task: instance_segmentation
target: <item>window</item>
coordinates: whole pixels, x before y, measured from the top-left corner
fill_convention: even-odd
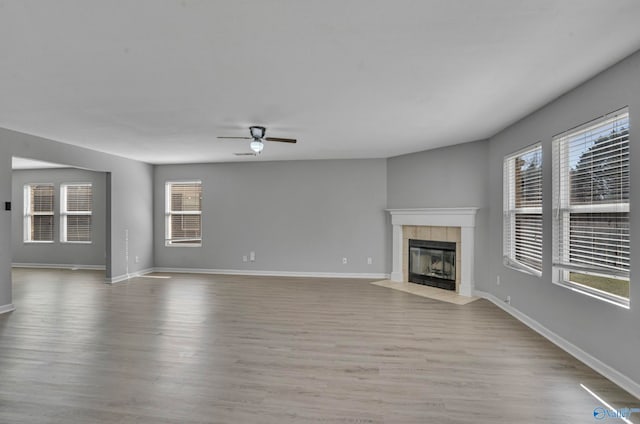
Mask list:
[[[201,234],[201,217],[202,187],[200,181],[192,181],[188,182],[166,182],[166,216],[165,245],[170,246],[201,246],[202,239]]]
[[[504,158],[503,182],[504,216],[503,246],[504,260],[505,264],[536,275],[541,275],[542,267],[542,149],[539,143]]]
[[[24,242],[53,242],[54,226],[54,186],[51,184],[28,184],[24,186]]]
[[[629,199],[630,191],[629,128],[629,112],[625,109],[554,137],[553,151],[554,268],[553,281],[583,293],[627,307],[629,303],[630,243]]]
[[[68,242],[87,243],[92,241],[91,223],[92,221],[92,184],[88,183],[84,184],[63,184],[61,187],[61,233],[60,240],[63,242]]]

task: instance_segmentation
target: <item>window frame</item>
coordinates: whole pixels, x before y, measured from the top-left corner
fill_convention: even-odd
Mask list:
[[[628,309],[630,305],[630,299],[593,287],[575,282],[570,280],[570,273],[575,272],[599,277],[614,278],[625,277],[631,285],[630,270],[626,272],[602,267],[581,265],[571,262],[570,222],[571,214],[588,213],[608,213],[627,214],[626,218],[630,227],[630,192],[626,203],[622,202],[575,204],[571,204],[571,189],[570,166],[568,158],[571,138],[587,131],[608,125],[616,120],[622,119],[626,116],[627,121],[630,121],[629,109],[625,107],[554,136],[552,140],[553,154],[553,161],[552,182],[554,190],[553,199],[553,249],[552,282],[557,285],[567,288],[575,292]],[[626,143],[630,149],[630,124],[629,122]],[[630,151],[627,172],[631,169]],[[627,257],[630,265],[631,256]],[[560,246],[568,246],[562,250]]]
[[[68,240],[68,235],[67,231],[68,225],[67,218],[70,216],[86,216],[93,217],[93,184],[89,182],[83,182],[81,183],[64,183],[60,184],[60,243],[71,244],[93,244],[93,219],[90,219],[89,232],[90,240]],[[68,187],[76,187],[79,186],[87,186],[91,187],[91,202],[92,206],[90,211],[68,211],[67,207]]]
[[[508,267],[518,271],[541,277],[544,264],[543,253],[544,255],[543,242],[543,206],[542,202],[543,190],[543,153],[541,140],[503,157],[503,264]],[[540,151],[540,170],[539,174],[540,182],[540,206],[516,207],[515,202],[516,179],[515,166],[512,167],[510,163],[519,157],[536,151]],[[518,215],[532,215],[530,214],[540,215],[540,233],[539,237],[540,261],[540,270],[518,260],[517,259],[516,222]]]
[[[165,247],[202,247],[203,243],[202,207],[203,191],[203,187],[202,180],[195,179],[193,180],[171,180],[165,182]],[[172,186],[175,184],[196,184],[200,185],[200,194],[201,198],[199,211],[171,211],[171,200]],[[173,241],[172,236],[171,218],[175,215],[196,215],[200,216],[200,236],[199,241],[190,243]]]
[[[30,244],[50,244],[55,242],[55,185],[52,183],[26,183],[23,187],[23,242]],[[31,196],[33,188],[37,186],[48,186],[52,188],[52,207],[50,212],[38,212],[32,211],[32,207]],[[33,226],[32,219],[35,216],[51,216],[52,227],[51,234],[51,240],[35,240],[31,239],[32,230]]]

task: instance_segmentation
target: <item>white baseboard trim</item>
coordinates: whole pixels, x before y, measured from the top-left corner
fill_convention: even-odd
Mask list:
[[[33,263],[12,263],[12,267],[17,268],[41,268],[60,269],[83,270],[104,270],[106,269],[105,265],[86,265],[64,264],[55,264]]]
[[[115,284],[121,282],[126,281],[132,278],[139,277],[154,272],[154,268],[147,268],[149,269],[140,270],[132,273],[119,275],[114,277],[109,278],[105,278],[105,283],[110,284]]]
[[[206,269],[186,268],[154,267],[153,272],[178,273],[213,274],[228,275],[259,276],[295,277],[326,278],[350,278],[373,279],[389,279],[391,275],[383,273],[344,273],[322,272],[277,271],[244,270],[224,269]]]
[[[228,275],[261,276],[294,277],[327,278],[349,278],[372,279],[378,279],[382,280],[390,278],[390,274],[384,273],[346,273],[324,272],[277,271],[246,270],[228,269],[211,269],[189,268],[155,267],[104,279],[106,283],[113,284],[154,272],[181,273],[209,274]],[[105,265],[83,265],[61,264],[25,263],[13,263],[12,266],[18,268],[41,268],[64,269],[93,270],[105,270]]]
[[[12,304],[7,304],[0,306],[0,314],[2,314],[14,311],[15,310],[15,306]]]
[[[617,370],[599,360],[583,350],[547,328],[532,318],[503,301],[491,293],[476,290],[474,295],[481,297],[490,301],[562,349],[573,356],[580,361],[627,391],[636,397],[640,399],[640,384],[636,382]]]

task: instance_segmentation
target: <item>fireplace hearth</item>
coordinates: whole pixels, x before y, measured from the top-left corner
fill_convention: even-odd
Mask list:
[[[409,239],[408,271],[408,278],[409,282],[432,286],[448,290],[456,290],[456,243],[454,242]]]

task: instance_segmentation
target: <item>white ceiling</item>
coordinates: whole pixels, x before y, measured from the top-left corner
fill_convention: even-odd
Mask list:
[[[12,169],[15,170],[43,169],[62,168],[68,168],[71,166],[67,165],[37,160],[26,158],[17,157],[13,156],[12,159]]]
[[[488,137],[640,48],[640,0],[317,0],[135,0],[0,0],[0,126],[152,163],[167,163],[304,159],[386,157]],[[220,135],[245,136],[251,123],[268,126],[268,136],[298,137],[298,144],[268,143],[260,157],[235,157],[232,152],[248,151],[248,142],[215,139]]]

